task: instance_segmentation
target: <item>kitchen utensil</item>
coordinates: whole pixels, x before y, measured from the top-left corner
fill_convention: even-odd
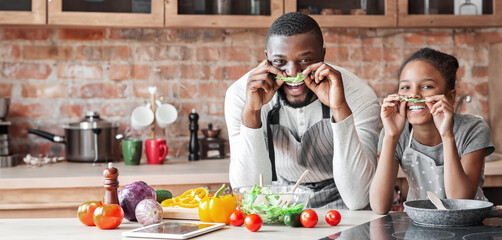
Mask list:
[[[159,126],[159,127],[164,128],[168,126],[170,124],[176,121],[178,113],[176,109],[173,105],[169,104],[161,104],[157,109],[155,115],[156,121]]]
[[[308,173],[309,173],[309,170],[305,170],[303,174],[300,177],[292,189],[291,188],[290,194],[282,196],[281,196],[279,205],[282,206],[289,206],[289,205],[293,199],[293,195],[292,195]]]
[[[265,197],[265,195],[260,194],[256,196],[256,199],[253,205],[258,205],[264,202],[266,202],[268,205],[268,202]],[[259,185],[261,189],[263,186],[263,174],[259,174]],[[260,210],[256,210],[260,213],[264,213],[264,211]]]
[[[166,144],[166,140],[164,139],[148,139],[146,140],[145,141],[145,150],[147,157],[148,164],[163,164],[164,159],[166,156],[168,152],[168,148]]]
[[[139,165],[140,163],[141,158],[142,154],[142,147],[143,143],[141,139],[126,139],[122,140],[122,147],[124,163],[127,165]]]
[[[86,112],[85,118],[78,122],[64,125],[65,136],[58,136],[44,131],[29,129],[28,133],[34,134],[58,143],[65,143],[66,160],[74,162],[103,162],[116,161],[120,160],[120,144],[119,140],[124,136],[118,133],[119,123],[112,123],[100,118],[98,112]]]
[[[10,103],[10,99],[8,98],[0,98],[0,119],[5,119],[8,113]]]
[[[430,200],[422,200],[406,201],[404,204],[405,211],[412,220],[417,224],[428,226],[437,227],[469,226],[480,224],[484,218],[495,217],[499,214],[493,203],[485,201],[464,199],[443,199],[443,203],[447,210],[438,210]]]
[[[430,201],[436,206],[438,210],[447,210],[440,199],[437,196],[437,195],[432,192],[428,191],[427,190],[427,195]]]
[[[150,108],[146,106],[140,106],[136,108],[132,111],[131,118],[131,127],[139,131],[144,129],[149,126],[154,122],[154,114]]]
[[[198,123],[199,115],[197,114],[195,109],[192,109],[192,112],[190,113],[188,117],[190,122],[189,127],[190,132],[189,149],[189,158],[188,156],[189,161],[196,161],[200,159],[199,152],[199,147],[198,130],[199,128]]]

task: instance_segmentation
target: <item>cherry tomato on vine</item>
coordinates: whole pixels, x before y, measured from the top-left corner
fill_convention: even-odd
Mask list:
[[[97,227],[98,226],[101,229],[111,229],[115,228],[120,225],[124,217],[124,212],[122,208],[118,205],[116,204],[106,204],[96,208],[93,215],[93,221]]]
[[[244,213],[240,210],[236,210],[231,213],[230,218],[229,220],[231,225],[236,226],[242,226],[243,223],[244,225],[244,217],[245,219]]]
[[[312,228],[313,227],[317,224],[318,220],[318,216],[316,212],[315,211],[311,209],[307,209],[302,212],[301,215],[300,219],[303,226],[308,228]]]
[[[96,208],[102,205],[103,204],[99,201],[90,201],[82,203],[79,207],[77,215],[79,219],[84,225],[91,226],[95,226],[94,222],[93,221],[93,214]]]
[[[331,210],[326,213],[325,218],[326,223],[327,223],[332,226],[335,226],[339,224],[341,220],[341,214],[336,210]]]
[[[244,223],[246,227],[249,231],[254,232],[258,231],[261,227],[263,223],[263,222],[260,216],[256,214],[250,214],[246,216],[244,220]]]

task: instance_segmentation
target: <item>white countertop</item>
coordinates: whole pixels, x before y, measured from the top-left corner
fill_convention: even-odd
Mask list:
[[[67,161],[40,166],[22,165],[9,168],[0,168],[0,189],[48,188],[89,187],[103,186],[103,170],[107,167],[107,163],[75,163]],[[150,165],[146,164],[136,165],[125,165],[124,162],[115,162],[114,165],[119,171],[119,181],[123,183],[130,183],[136,181],[144,181],[149,183],[149,185],[180,184],[216,183],[229,182],[228,173],[229,163],[229,159],[189,161],[185,159],[171,159],[166,161],[163,165]]]
[[[105,240],[122,239],[122,232],[141,227],[140,223],[125,220],[118,228],[110,230],[102,230],[96,227],[91,227],[83,225],[77,218],[57,218],[55,219],[0,219],[0,231],[2,239],[45,239],[100,240]],[[193,238],[194,239],[216,239],[221,240],[232,239],[289,239],[319,239],[383,216],[369,211],[356,211],[340,210],[342,218],[341,223],[334,227],[330,226],[324,222],[324,216],[328,209],[315,209],[319,217],[319,223],[313,228],[293,228],[283,225],[263,225],[261,229],[257,232],[250,232],[243,226],[239,227],[227,226],[219,230]],[[123,238],[126,239],[142,239],[140,238]]]

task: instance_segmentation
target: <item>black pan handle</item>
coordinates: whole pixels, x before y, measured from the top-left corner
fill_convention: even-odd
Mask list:
[[[47,132],[40,130],[28,129],[28,133],[37,135],[41,137],[45,138],[53,142],[61,143],[65,142],[65,141],[64,137],[52,134],[52,133]]]

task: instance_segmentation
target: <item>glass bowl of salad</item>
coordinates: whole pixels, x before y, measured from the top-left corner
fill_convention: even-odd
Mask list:
[[[301,213],[307,205],[311,195],[311,191],[304,187],[298,186],[294,193],[290,192],[293,186],[285,185],[269,185],[261,187],[255,185],[253,186],[248,186],[238,187],[233,189],[237,204],[240,210],[246,214],[258,214],[266,224],[283,223],[284,216],[289,212],[296,213]]]

